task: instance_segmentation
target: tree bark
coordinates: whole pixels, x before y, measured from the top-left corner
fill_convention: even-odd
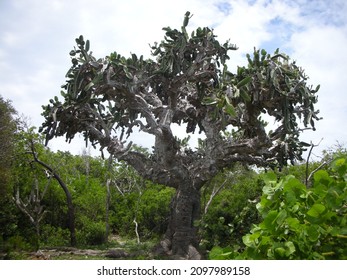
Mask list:
[[[183,182],[177,190],[175,195],[171,201],[170,210],[169,224],[163,240],[161,244],[164,249],[164,251],[175,258],[196,259],[200,259],[201,256],[197,249],[199,245],[199,241],[197,229],[193,222],[200,218],[200,190],[192,186],[190,182]]]

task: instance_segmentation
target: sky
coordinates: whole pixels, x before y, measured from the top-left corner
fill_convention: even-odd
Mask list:
[[[284,0],[280,1],[262,0],[178,0],[171,1],[140,0],[0,0],[0,94],[3,98],[11,100],[17,111],[29,119],[31,125],[39,127],[43,121],[41,105],[47,105],[50,98],[60,95],[61,86],[65,81],[65,75],[71,64],[69,54],[75,44],[75,38],[82,34],[91,41],[91,49],[96,58],[104,57],[115,51],[127,57],[134,53],[150,57],[150,45],[163,39],[164,32],[162,28],[168,26],[179,29],[182,25],[185,12],[190,11],[193,16],[187,29],[192,31],[198,27],[210,26],[221,43],[227,40],[239,46],[238,50],[230,53],[231,59],[228,64],[232,72],[238,66],[247,65],[246,53],[252,53],[254,47],[263,48],[271,53],[278,48],[290,56],[298,65],[303,67],[310,78],[307,84],[321,85],[316,108],[320,110],[321,121],[317,122],[315,132],[305,131],[301,137],[303,141],[320,145],[313,151],[318,157],[322,150],[332,148],[337,144],[346,145],[347,137],[347,94],[346,90],[347,56],[347,0]],[[84,146],[81,137],[69,144],[62,138],[50,141],[50,147],[54,150],[67,150],[76,154],[83,152]],[[149,147],[153,145],[151,137],[133,137],[135,143]],[[180,138],[182,133],[178,130]]]

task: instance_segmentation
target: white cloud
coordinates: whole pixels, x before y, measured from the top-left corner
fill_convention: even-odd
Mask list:
[[[343,77],[347,70],[347,56],[344,50],[347,42],[346,15],[347,3],[340,1],[257,1],[250,6],[244,1],[232,1],[232,10],[216,29],[217,35],[228,36],[240,47],[239,51],[231,54],[232,69],[237,65],[245,65],[244,53],[252,52],[253,46],[258,47],[271,46],[273,50],[278,47],[286,52],[303,67],[310,78],[308,83],[314,85],[321,84],[321,89],[318,94],[320,99],[316,107],[321,110],[321,115],[324,119],[316,123],[317,132],[304,132],[302,136],[304,141],[317,143],[324,137],[320,150],[332,146],[338,141],[343,142],[347,137],[345,121],[347,114],[347,102]]]
[[[234,70],[237,65],[244,65],[246,61],[243,55],[253,51],[253,46],[289,51],[290,56],[306,69],[312,83],[322,85],[319,95],[319,104],[324,120],[317,123],[317,133],[304,133],[304,138],[317,139],[325,135],[328,143],[347,138],[343,122],[347,115],[344,94],[343,76],[346,72],[347,56],[344,51],[347,41],[346,22],[347,6],[344,0],[325,1],[283,0],[261,0],[257,1],[231,0],[179,0],[166,2],[151,0],[146,1],[134,0],[123,1],[61,0],[48,1],[38,0],[8,0],[0,3],[0,53],[2,72],[0,79],[1,87],[0,94],[7,98],[12,99],[17,110],[31,117],[35,125],[39,127],[41,120],[41,105],[60,92],[60,86],[65,80],[64,76],[70,65],[69,52],[75,44],[74,39],[81,34],[91,41],[91,48],[95,56],[102,57],[114,51],[127,57],[131,52],[150,56],[150,49],[148,45],[163,38],[162,27],[169,26],[180,29],[184,14],[188,10],[195,16],[190,20],[189,31],[201,26],[209,26],[214,28],[219,40],[223,42],[229,39],[238,46],[239,50],[230,54],[231,58],[230,64]],[[66,143],[66,149],[71,147]]]
[[[316,124],[317,132],[308,134],[318,143],[320,138],[324,138],[320,149],[325,149],[334,145],[338,141],[342,143],[347,139],[346,123],[347,111],[347,103],[344,77],[347,70],[347,56],[345,53],[345,47],[347,43],[347,34],[346,29],[333,26],[318,26],[316,27],[311,27],[299,33],[294,34],[289,43],[293,51],[292,57],[298,60],[303,67],[307,70],[307,73],[310,77],[310,82],[316,85],[320,84],[322,89],[318,92],[319,100],[317,106],[323,119]]]

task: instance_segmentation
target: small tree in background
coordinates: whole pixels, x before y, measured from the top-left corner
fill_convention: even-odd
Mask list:
[[[14,190],[15,194],[13,199],[17,207],[30,219],[31,223],[35,226],[37,239],[39,240],[40,233],[39,224],[44,217],[46,212],[41,204],[43,200],[44,195],[51,184],[51,179],[55,179],[64,192],[66,200],[68,219],[68,227],[70,231],[70,246],[76,246],[75,219],[74,207],[72,201],[72,197],[68,187],[53,166],[41,158],[42,154],[46,154],[50,151],[45,151],[45,149],[42,136],[34,133],[34,127],[29,127],[25,120],[21,125],[18,129],[15,149],[12,156],[16,159],[13,170],[12,170]],[[32,180],[34,180],[30,187],[30,192],[25,202],[21,197],[22,188],[28,187],[27,183]],[[40,186],[45,180],[44,187]]]
[[[166,26],[164,40],[151,46],[153,59],[145,59],[134,54],[126,58],[115,52],[102,59],[95,59],[89,50],[91,44],[81,36],[76,39],[77,47],[71,51],[72,65],[67,74],[67,80],[61,93],[63,100],[56,97],[50,100],[50,104],[42,107],[45,120],[40,130],[46,134],[47,141],[55,137],[64,135],[69,143],[79,132],[94,146],[99,145],[101,150],[106,149],[115,159],[124,161],[135,168],[142,177],[176,189],[176,194],[171,203],[171,214],[168,229],[161,244],[167,253],[186,258],[199,258],[197,231],[193,223],[200,215],[200,188],[221,170],[231,166],[236,162],[261,166],[285,165],[289,161],[301,160],[301,155],[307,145],[299,140],[299,134],[305,129],[314,129],[314,120],[318,120],[314,105],[317,101],[316,93],[319,87],[314,89],[306,84],[307,78],[303,70],[277,50],[273,56],[262,50],[254,50],[253,57],[247,55],[248,67],[238,67],[236,74],[229,71],[226,63],[229,59],[228,51],[238,49],[228,42],[221,44],[209,27],[198,28],[189,35],[186,29],[191,15],[187,11],[180,31]],[[134,126],[155,137],[152,154],[148,156],[132,148],[132,143],[126,140],[133,132]],[[184,147],[184,142],[176,137],[172,128],[173,123],[184,126],[188,135],[198,130],[205,136],[198,149]],[[262,119],[263,114],[274,118],[274,129],[268,133],[265,129],[266,124]],[[303,126],[298,125],[301,119]]]

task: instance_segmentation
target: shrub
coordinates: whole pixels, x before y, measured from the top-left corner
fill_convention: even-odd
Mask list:
[[[278,181],[275,173],[267,173],[266,182],[261,200],[257,206],[259,213],[263,216],[263,221],[253,227],[250,233],[243,236],[243,241],[247,248],[240,254],[231,249],[227,250],[216,246],[210,254],[210,258],[222,258],[229,259],[234,258],[257,259],[347,259],[347,248],[346,244],[347,234],[347,158],[339,158],[332,162],[329,170],[320,170],[315,173],[312,187],[307,189],[298,179],[291,175],[286,176]]]
[[[19,235],[16,235],[11,237],[3,244],[4,253],[5,252],[20,251],[31,250],[33,246],[23,237]]]
[[[137,220],[139,224],[140,234],[146,237],[156,235],[162,235],[166,231],[168,224],[169,206],[171,199],[174,194],[174,189],[166,187],[159,185],[155,185],[151,184],[145,191],[142,196],[136,212]]]
[[[78,216],[78,218],[76,221],[76,235],[77,243],[82,246],[95,245],[100,245],[106,242],[106,226],[104,221],[95,221],[86,216],[80,215],[82,216]]]
[[[142,189],[142,193],[138,192],[133,192],[125,193],[123,196],[117,193],[113,195],[111,207],[112,211],[112,215],[110,215],[110,224],[112,231],[123,236],[131,237],[135,237],[135,228],[134,219],[135,217],[138,224],[138,231],[141,238],[151,238],[164,233],[167,228],[169,211],[169,205],[171,198],[174,193],[174,189],[159,185],[154,184],[147,182],[146,186]]]
[[[59,227],[54,227],[48,224],[46,224],[42,226],[41,233],[41,244],[44,246],[55,247],[64,246],[68,246],[69,244],[70,233],[68,229],[63,229]]]
[[[239,178],[232,178],[228,183],[225,189],[215,196],[207,212],[202,218],[198,225],[200,226],[200,232],[202,239],[202,245],[208,250],[215,246],[226,246],[229,244],[239,247],[244,246],[242,242],[242,236],[250,230],[252,224],[259,222],[259,215],[253,201],[260,197],[262,184],[261,180],[258,180],[253,173],[247,172],[245,176],[239,176]]]
[[[85,232],[86,240],[87,244],[94,245],[99,245],[105,242],[105,234],[106,232],[105,227],[105,223],[103,222],[98,222],[96,223],[90,223],[87,227],[87,228],[82,230]]]

